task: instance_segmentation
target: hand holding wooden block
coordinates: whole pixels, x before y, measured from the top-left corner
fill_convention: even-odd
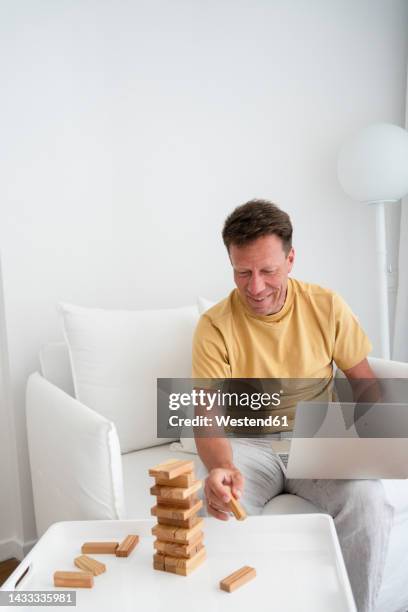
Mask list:
[[[247,518],[247,514],[245,510],[238,500],[232,496],[228,504],[236,519],[240,521],[244,520]]]

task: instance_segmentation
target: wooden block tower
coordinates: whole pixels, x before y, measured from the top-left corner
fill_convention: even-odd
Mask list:
[[[160,570],[186,576],[201,564],[206,559],[206,551],[203,541],[203,519],[196,515],[202,506],[202,501],[198,498],[197,494],[203,483],[199,480],[195,480],[194,471],[194,465],[192,461],[171,459],[150,469],[148,474],[155,478],[155,484],[150,490],[151,494],[157,496],[157,504],[151,510],[151,514],[157,517],[157,524],[152,529],[152,533],[157,537],[154,543],[155,553],[152,560],[154,569]]]

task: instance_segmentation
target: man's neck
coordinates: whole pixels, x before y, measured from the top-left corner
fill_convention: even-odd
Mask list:
[[[276,309],[272,312],[268,313],[267,316],[271,316],[279,313],[283,308],[287,299],[288,287],[286,287],[285,294],[282,301],[280,305],[278,305]]]

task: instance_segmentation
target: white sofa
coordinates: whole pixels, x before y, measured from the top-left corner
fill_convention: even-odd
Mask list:
[[[54,522],[66,520],[95,519],[149,518],[152,501],[149,491],[151,484],[148,474],[149,467],[170,456],[191,457],[199,468],[198,455],[189,455],[171,450],[170,443],[122,454],[114,424],[75,399],[68,351],[64,343],[54,343],[43,348],[40,355],[41,372],[30,375],[27,386],[26,405],[28,440],[37,530],[39,536]],[[381,590],[377,612],[402,612],[408,610],[408,590],[406,578],[406,552],[408,548],[408,481],[387,480],[384,484],[387,494],[398,509],[387,556],[385,574]],[[292,495],[285,494],[272,499],[264,508],[264,514],[319,512],[319,510],[307,501]],[[378,377],[408,378],[408,364],[371,359],[371,364]]]

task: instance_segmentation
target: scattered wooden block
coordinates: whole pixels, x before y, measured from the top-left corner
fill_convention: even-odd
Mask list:
[[[85,542],[81,548],[81,552],[85,554],[91,553],[96,554],[115,554],[116,550],[119,545],[119,542]]]
[[[139,536],[130,534],[120,544],[116,549],[115,553],[117,557],[128,557],[133,550],[139,542]]]
[[[158,505],[153,507],[151,510],[151,514],[158,517],[165,518],[185,520],[194,515],[200,510],[203,504],[202,500],[199,500],[190,508],[185,509],[172,506],[162,506]]]
[[[184,500],[188,498],[198,491],[202,486],[202,480],[196,480],[191,486],[187,487],[180,487],[161,485],[157,484],[150,488],[150,493],[157,496],[171,500]]]
[[[165,571],[176,574],[186,576],[188,575],[195,569],[200,565],[201,565],[206,558],[206,550],[204,545],[200,550],[195,556],[190,559],[184,559],[174,558],[169,556],[165,556]]]
[[[189,558],[193,557],[202,547],[203,538],[202,531],[199,538],[191,544],[180,544],[172,542],[165,542],[157,539],[154,543],[154,548],[159,552],[165,555],[169,555],[174,557]]]
[[[199,500],[197,495],[193,494],[190,498],[186,499],[171,499],[164,497],[157,496],[157,504],[161,506],[170,506],[178,508],[190,508],[194,506]]]
[[[73,571],[56,571],[54,574],[54,586],[59,587],[91,588],[93,587],[94,581],[94,577],[91,572]]]
[[[201,528],[203,524],[203,519],[199,518],[196,524],[191,528],[187,529],[169,525],[157,524],[152,529],[152,534],[156,536],[159,540],[184,544],[191,544],[197,540],[197,534],[201,534]]]
[[[236,519],[241,521],[246,519],[247,518],[247,514],[245,510],[238,500],[236,499],[232,496],[228,504]]]
[[[86,555],[82,555],[75,558],[74,561],[75,566],[82,570],[86,572],[91,572],[95,576],[99,575],[106,571],[106,565]]]
[[[220,588],[225,591],[232,592],[243,585],[251,580],[256,577],[256,570],[252,567],[248,566],[244,566],[227,577],[220,581]]]
[[[157,522],[161,525],[170,525],[179,527],[189,529],[195,526],[202,519],[197,516],[193,516],[185,520],[164,518],[158,517]]]
[[[164,480],[169,480],[177,477],[185,473],[190,472],[194,469],[194,465],[193,461],[189,460],[180,460],[172,459],[155,466],[149,470],[149,475],[155,477],[160,478]]]

